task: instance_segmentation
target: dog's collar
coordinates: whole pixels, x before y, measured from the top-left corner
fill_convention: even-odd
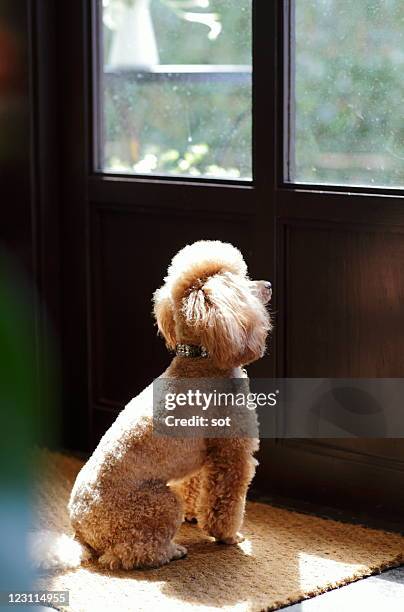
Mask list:
[[[193,345],[187,344],[176,344],[176,355],[181,357],[196,358],[206,358],[210,355],[207,350],[204,346]]]

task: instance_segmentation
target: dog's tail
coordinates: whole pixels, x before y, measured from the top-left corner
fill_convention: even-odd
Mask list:
[[[30,532],[28,538],[29,555],[30,561],[35,569],[46,570],[63,570],[76,568],[88,561],[92,558],[92,551],[72,536],[59,532],[44,530],[39,531]]]

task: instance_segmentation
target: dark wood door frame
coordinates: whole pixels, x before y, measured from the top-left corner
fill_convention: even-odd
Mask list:
[[[94,81],[94,4],[88,0],[76,3],[58,3],[56,24],[60,142],[61,193],[62,313],[66,445],[88,450],[116,415],[125,395],[144,385],[145,371],[141,366],[132,385],[116,371],[106,380],[100,373],[111,365],[108,357],[127,359],[123,336],[114,339],[114,279],[111,269],[121,269],[126,258],[139,256],[124,229],[128,223],[134,235],[138,227],[150,237],[153,227],[164,235],[164,227],[173,217],[180,219],[187,237],[196,223],[230,240],[236,239],[245,252],[253,276],[270,278],[274,285],[275,329],[270,356],[250,368],[253,376],[301,376],[303,371],[317,375],[319,362],[325,363],[323,375],[358,376],[358,361],[341,367],[342,344],[336,349],[334,361],[325,362],[320,336],[300,336],[295,340],[310,347],[304,365],[291,355],[291,334],[303,316],[309,316],[310,295],[303,305],[289,302],[300,283],[289,262],[305,260],[304,232],[308,232],[313,253],[325,244],[323,231],[356,258],[361,252],[358,235],[374,250],[386,244],[391,251],[401,252],[401,243],[394,237],[404,229],[404,195],[401,191],[289,184],[284,178],[284,142],[289,143],[293,126],[283,118],[294,99],[289,80],[294,71],[288,43],[293,11],[293,1],[253,2],[254,43],[253,120],[254,182],[252,186],[223,185],[219,182],[176,180],[126,176],[109,176],[93,171],[94,120],[93,107],[96,85]],[[264,491],[276,490],[341,505],[343,481],[350,490],[350,507],[381,506],[381,512],[403,512],[402,458],[388,456],[385,451],[341,448],[332,443],[263,441],[257,483]],[[389,376],[396,364],[380,361],[376,354],[366,376]],[[153,376],[166,358],[163,348],[151,342],[150,372]],[[325,304],[319,315],[322,325],[340,313]],[[167,258],[182,238],[179,232],[173,241],[164,243]],[[374,271],[369,269],[365,273],[364,293]],[[378,474],[380,486],[371,486],[370,474]],[[349,290],[351,277],[345,272],[342,285]],[[398,295],[402,290],[402,279],[394,278]],[[329,255],[328,264],[338,271],[338,264]],[[133,305],[137,304],[132,292],[124,290]],[[121,286],[128,285],[128,276],[121,276]],[[386,319],[387,313],[381,306],[380,316]],[[140,307],[141,317],[146,317],[145,307]],[[128,323],[132,334],[140,331]],[[360,309],[363,292],[355,305]],[[291,476],[301,469],[299,479]]]

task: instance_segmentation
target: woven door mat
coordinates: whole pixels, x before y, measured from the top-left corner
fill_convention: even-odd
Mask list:
[[[220,608],[225,610],[248,611],[274,610],[324,592],[404,562],[404,537],[397,534],[303,514],[260,503],[248,502],[243,529],[245,541],[237,546],[218,545],[200,531],[197,525],[183,524],[175,540],[187,546],[188,556],[158,569],[109,572],[98,568],[96,564],[61,573],[45,574],[38,578],[37,589],[69,590],[69,606],[60,609],[81,612],[170,611],[174,610],[203,612]],[[82,463],[76,458],[41,450],[39,458],[40,473],[34,487],[34,529],[50,529],[65,533],[71,533],[66,507],[72,485]]]

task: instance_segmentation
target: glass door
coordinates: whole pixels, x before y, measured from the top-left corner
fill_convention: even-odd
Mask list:
[[[97,10],[99,15],[98,122],[96,167],[102,172],[167,177],[208,178],[252,181],[252,0],[99,0]]]

